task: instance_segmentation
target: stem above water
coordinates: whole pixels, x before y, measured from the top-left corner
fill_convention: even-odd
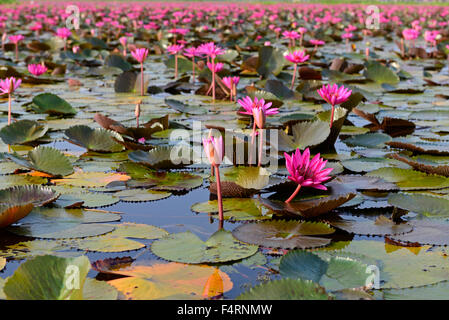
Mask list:
[[[221,184],[219,170],[219,166],[217,165],[214,166],[216,179],[217,189],[218,206],[219,210],[219,220],[221,223],[224,219],[223,212],[223,207],[221,189]]]
[[[291,202],[292,199],[293,201],[293,198],[297,195],[301,188],[301,186],[299,183],[297,187],[291,196],[284,202],[287,203]]]

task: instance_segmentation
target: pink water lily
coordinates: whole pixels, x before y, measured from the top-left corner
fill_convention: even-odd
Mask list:
[[[144,78],[143,67],[143,63],[147,57],[149,52],[148,49],[144,48],[138,48],[131,52],[131,53],[135,60],[137,60],[141,65],[141,96],[144,96]]]
[[[31,64],[27,66],[29,72],[35,76],[39,76],[45,73],[48,69],[45,65],[41,64]]]
[[[219,55],[220,55],[224,54],[225,50],[217,46],[212,42],[208,42],[210,43],[203,44],[198,47],[199,52],[206,55],[210,61],[209,61],[212,65],[211,69],[212,71],[212,81],[211,85],[212,91],[212,99],[214,104],[215,102],[215,82],[216,84],[215,77],[215,58]]]
[[[0,81],[0,92],[3,94],[8,94],[8,125],[12,124],[11,123],[11,114],[12,114],[11,110],[12,94],[20,85],[22,81],[21,79],[16,79],[15,77],[11,77],[1,80]]]
[[[266,116],[275,114],[279,113],[278,108],[271,108],[272,104],[271,102],[265,103],[265,99],[259,99],[255,96],[253,100],[249,96],[238,100],[239,105],[243,107],[246,111],[238,111],[239,113],[253,116],[253,125],[251,137],[250,156],[249,162],[251,166],[252,160],[252,152],[255,138],[256,134],[256,125],[260,130],[260,136],[259,159],[258,166],[261,166],[261,154],[263,138],[262,131],[264,128]]]
[[[197,57],[201,56],[201,53],[199,49],[194,47],[190,47],[185,49],[183,54],[187,57],[188,57],[192,59],[192,77],[194,83],[195,81],[195,57]]]
[[[121,37],[120,36],[119,41],[123,48],[123,56],[126,56],[127,52],[126,49],[127,41],[127,37]]]
[[[12,35],[8,37],[8,38],[11,43],[15,44],[15,59],[18,60],[18,46],[19,42],[23,40],[24,38],[24,36],[22,35]]]
[[[233,96],[236,97],[236,88],[240,80],[240,77],[236,76],[232,77],[230,76],[228,77],[223,77],[223,79],[222,80],[226,87],[229,88],[230,92],[230,98],[231,102],[233,100]]]
[[[184,48],[184,45],[171,45],[167,47],[167,52],[175,57],[175,79],[179,78],[178,77],[178,54],[181,53]]]
[[[335,105],[340,104],[348,100],[352,92],[352,91],[342,85],[340,88],[337,84],[329,85],[323,85],[323,87],[317,90],[318,94],[328,103],[331,104],[332,108],[330,123],[330,127],[332,127],[334,116]]]
[[[296,75],[297,71],[297,66],[299,63],[303,63],[307,61],[310,57],[309,55],[306,55],[306,52],[302,50],[296,50],[296,51],[289,53],[284,57],[290,62],[294,63],[294,70],[291,85],[291,90],[293,89]]]
[[[215,173],[217,188],[217,193],[219,213],[219,219],[221,224],[224,220],[223,211],[223,207],[221,189],[221,184],[220,177],[219,168],[224,156],[224,152],[223,139],[221,135],[218,139],[209,134],[208,138],[203,139],[203,147],[206,155]]]
[[[319,153],[317,154],[310,160],[310,152],[308,147],[302,154],[298,148],[291,156],[285,152],[284,154],[286,161],[286,167],[289,173],[288,179],[298,184],[297,188],[289,198],[284,202],[289,203],[297,194],[302,186],[323,190],[328,190],[322,183],[330,179],[329,173],[334,169],[332,168],[325,168],[327,161],[321,158]]]
[[[72,34],[70,30],[71,29],[65,28],[58,28],[56,32],[56,35],[60,38],[64,40],[64,51],[68,50],[67,49],[67,40],[71,35]]]

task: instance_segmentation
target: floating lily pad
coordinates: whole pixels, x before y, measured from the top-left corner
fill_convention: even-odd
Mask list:
[[[41,124],[35,121],[27,120],[19,120],[7,126],[3,127],[0,131],[0,137],[4,143],[12,145],[17,144],[23,144],[35,141],[44,136],[48,130],[48,126],[44,124]]]
[[[121,201],[132,202],[136,202],[153,201],[163,199],[169,197],[172,193],[166,192],[153,190],[141,189],[131,189],[127,190],[120,191],[115,193],[114,196],[119,198]]]
[[[413,227],[412,231],[408,233],[400,235],[396,235],[389,237],[393,240],[402,243],[407,243],[420,246],[425,245],[434,245],[445,246],[449,245],[449,223],[436,220],[413,220],[409,222]]]
[[[118,140],[123,142],[123,138],[117,133],[113,131],[100,128],[93,129],[87,126],[83,125],[78,125],[70,128],[65,131],[65,134],[71,142],[92,151],[101,152],[119,152],[125,150],[124,146],[116,142],[114,139]]]
[[[67,157],[60,151],[51,147],[47,147],[39,146],[28,152],[28,160],[22,157],[17,154],[11,154],[7,156],[10,160],[16,163],[27,168],[52,175],[57,177],[60,176],[66,176],[72,174],[74,170],[72,165]]]
[[[387,84],[394,85],[399,83],[399,79],[398,75],[394,73],[391,69],[374,60],[368,60],[365,65],[366,69],[364,72],[364,76],[368,79],[372,80],[380,84]]]
[[[392,139],[389,135],[381,133],[364,133],[366,134],[356,135],[344,140],[345,143],[351,146],[354,146],[370,148],[382,147],[386,142],[390,142]]]
[[[449,199],[446,197],[441,197],[436,195],[420,193],[398,193],[396,194],[390,194],[388,199],[388,203],[399,208],[422,214],[423,215],[434,218],[444,218],[449,217]]]
[[[24,186],[18,186],[0,190],[0,204],[12,205],[32,203],[34,207],[39,207],[53,202],[60,196],[55,191],[48,187],[39,186],[35,185],[28,185]]]
[[[77,112],[67,101],[54,94],[50,93],[43,93],[34,97],[31,104],[31,108],[37,113],[47,113],[53,115],[75,115]]]
[[[284,131],[280,130],[279,133],[279,143],[278,147],[279,151],[283,151],[288,152],[298,149],[298,148],[302,150],[308,147],[312,147],[318,145],[327,139],[330,133],[329,124],[323,121],[305,121],[296,124],[292,126],[292,130],[293,136],[287,135]]]
[[[255,301],[266,300],[331,300],[332,296],[326,292],[324,288],[317,284],[309,280],[295,279],[281,279],[279,280],[273,280],[254,287],[238,296],[236,300],[251,300]]]
[[[343,256],[336,256],[325,259],[313,253],[301,250],[293,250],[282,257],[279,268],[281,276],[289,278],[299,278],[305,280],[309,280],[317,283],[329,291],[341,290],[348,288],[361,288],[365,286],[368,275],[366,272],[368,266],[354,259]]]
[[[282,220],[274,220],[255,223],[249,223],[241,225],[233,230],[233,235],[238,239],[245,242],[271,248],[282,248],[284,249],[299,248],[303,249],[326,246],[330,243],[331,239],[320,237],[319,236],[332,234],[335,230],[325,223],[315,222],[286,221]]]
[[[229,198],[225,198],[223,201],[223,213],[224,219],[228,219],[240,221],[241,220],[260,220],[271,219],[273,212],[263,206],[255,199]],[[217,200],[210,200],[210,201],[201,203],[197,203],[191,206],[191,210],[195,212],[199,212],[213,214],[215,217],[218,213],[218,204]]]
[[[396,223],[384,216],[379,216],[375,221],[368,219],[354,218],[347,217],[343,218],[339,217],[334,217],[326,221],[332,226],[350,233],[362,235],[376,235],[380,236],[391,235],[403,234],[412,231],[413,227],[407,223]]]
[[[47,255],[43,256],[38,256],[21,264],[11,277],[6,281],[3,291],[8,299],[23,300],[81,300],[83,297],[83,289],[86,278],[90,268],[90,264],[89,260],[85,255],[77,258],[64,258]]]
[[[394,183],[402,190],[409,190],[432,189],[439,189],[449,187],[449,178],[447,177],[425,173],[408,169],[392,168],[382,168],[377,170],[367,173],[367,176],[376,177],[381,178],[389,182]]]
[[[151,247],[153,253],[158,256],[164,259],[177,262],[181,262],[194,264],[205,263],[214,263],[238,260],[251,256],[257,252],[258,248],[257,246],[245,244],[234,238],[231,233],[223,230],[219,230],[212,235],[206,242],[203,241],[191,232],[187,232],[169,235],[161,239],[154,242]]]
[[[98,271],[121,275],[126,277],[109,281],[107,282],[125,295],[126,299],[135,300],[176,299],[203,299],[208,297],[208,292],[211,292],[210,283],[211,276],[215,282],[215,291],[221,291],[221,294],[232,289],[233,285],[229,277],[226,273],[219,271],[214,267],[190,265],[175,263],[160,263],[152,265],[134,265],[117,270],[101,269]]]
[[[157,147],[147,152],[141,151],[135,151],[128,154],[129,160],[145,165],[151,168],[160,169],[169,169],[180,168],[192,164],[192,150],[188,147],[183,146],[181,147],[163,147]]]
[[[114,230],[114,226],[99,224],[102,222],[109,222],[121,220],[121,216],[117,214],[86,211],[78,209],[70,209],[34,208],[32,212],[18,225],[8,227],[7,231],[20,235],[37,238],[50,239],[81,238],[91,236],[95,236],[105,234]]]
[[[67,176],[63,179],[56,179],[52,181],[57,185],[66,185],[78,187],[93,188],[99,188],[104,187],[110,183],[120,181],[126,181],[131,178],[127,175],[115,173],[95,172],[89,172],[77,171],[71,175]]]

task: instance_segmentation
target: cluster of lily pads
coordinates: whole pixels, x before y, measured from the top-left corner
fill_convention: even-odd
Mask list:
[[[449,148],[448,57],[449,33],[446,20],[449,8],[434,6],[380,6],[380,28],[367,28],[368,14],[363,6],[288,4],[263,5],[237,4],[201,4],[193,11],[188,3],[80,4],[79,29],[66,30],[66,3],[55,3],[0,6],[0,28],[4,34],[0,59],[0,99],[0,272],[0,299],[382,299],[441,298],[449,279],[446,247],[449,243]],[[161,226],[131,222],[135,204],[145,202],[148,217],[155,214],[161,201],[178,198],[192,204],[188,215],[212,221],[205,235],[194,228],[171,233]],[[65,285],[68,270],[75,265],[81,273],[79,290]],[[259,276],[241,288],[236,285],[243,273],[243,278]],[[191,200],[191,194],[200,190],[209,201]],[[92,269],[98,273],[96,279],[86,276]],[[181,142],[172,138],[187,135]],[[217,150],[216,140],[225,147]]]

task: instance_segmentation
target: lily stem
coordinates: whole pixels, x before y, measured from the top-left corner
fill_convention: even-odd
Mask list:
[[[141,63],[141,96],[144,96],[144,80],[143,67],[143,63]]]
[[[291,201],[292,200],[293,200],[300,190],[301,189],[301,185],[299,183],[297,187],[295,190],[292,194],[285,202],[286,203],[290,203]]]
[[[213,167],[215,168],[215,172],[217,188],[218,207],[219,209],[219,220],[221,223],[224,219],[223,212],[223,207],[221,189],[221,184],[219,171],[219,167],[220,166],[216,165]]]
[[[263,129],[259,129],[259,152],[258,163],[258,167],[261,167],[262,156],[263,146]]]

